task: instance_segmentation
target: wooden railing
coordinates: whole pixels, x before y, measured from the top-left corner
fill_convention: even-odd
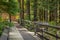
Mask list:
[[[33,30],[35,33],[36,35],[37,33],[37,37],[38,36],[43,40],[60,40],[60,26],[53,26],[48,24],[48,23],[36,22],[29,21],[25,20],[24,22],[24,26],[29,30]]]

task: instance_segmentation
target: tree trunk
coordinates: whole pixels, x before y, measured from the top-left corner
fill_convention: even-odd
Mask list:
[[[37,21],[37,0],[34,0],[34,21]]]
[[[21,19],[21,24],[23,27],[24,23],[23,21],[24,19],[24,0],[21,0],[21,15],[20,13]]]
[[[48,19],[48,13],[46,9],[45,11],[45,20],[47,23]]]
[[[27,10],[28,18],[30,21],[30,0],[27,0]]]
[[[21,18],[24,19],[24,0],[21,0],[22,4],[21,2],[21,10],[22,14],[21,12]]]
[[[11,23],[11,14],[9,14],[9,20]]]
[[[20,15],[20,19],[18,20],[21,25],[21,20],[22,22],[21,17],[21,0],[18,0],[19,4],[19,6],[20,12],[19,10]]]

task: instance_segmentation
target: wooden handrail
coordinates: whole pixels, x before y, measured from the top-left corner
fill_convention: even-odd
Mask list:
[[[27,22],[31,22],[41,26],[44,26],[54,28],[60,30],[60,26],[57,26],[49,25],[49,23],[43,22],[45,23],[39,22],[33,21],[35,22],[31,21],[25,20]]]
[[[49,23],[43,22],[45,23],[34,21],[30,21],[26,20],[25,22],[30,23],[34,23],[34,25],[36,25],[36,28],[33,29],[36,29],[35,32],[36,33],[39,35],[37,32],[42,32],[41,38],[42,36],[43,38],[41,39],[43,40],[44,37],[44,39],[48,39],[49,38],[45,38],[43,35],[43,33],[45,33],[51,36],[56,38],[56,40],[59,39],[60,39],[60,38],[57,33],[58,33],[58,30],[60,30],[60,26],[57,26],[49,25]],[[50,31],[47,31],[41,28],[40,30],[39,28],[42,27],[43,26],[47,28],[50,28],[57,29],[56,34],[57,35],[55,35],[51,33],[48,32]],[[41,27],[37,27],[39,25]],[[37,31],[38,30],[40,31]],[[37,29],[37,28],[38,28],[38,29]]]

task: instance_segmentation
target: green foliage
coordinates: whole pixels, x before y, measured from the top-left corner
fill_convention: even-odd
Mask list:
[[[13,15],[19,12],[18,3],[19,2],[15,2],[15,0],[14,1],[10,0],[8,3],[7,7],[8,5],[7,13],[8,11],[8,13]]]
[[[56,22],[52,21],[48,23],[51,25],[56,25]]]
[[[51,10],[56,9],[57,5],[57,2],[58,4],[59,0],[40,0],[38,3],[38,4],[40,8],[44,8],[48,10]]]
[[[10,24],[9,22],[9,27],[13,27],[14,25],[15,24],[11,22]]]
[[[11,21],[11,23],[7,21],[2,21],[4,22],[0,22],[0,37],[2,33],[4,28],[8,26],[11,27],[15,26],[14,25]]]
[[[5,21],[3,22],[5,26],[9,26],[10,27],[14,26],[13,22]]]
[[[0,30],[0,37],[2,34],[2,30]]]
[[[26,21],[24,25],[25,27],[26,28],[30,31],[34,31],[34,27],[32,22],[30,22]]]
[[[14,15],[19,12],[18,2],[14,0],[7,0],[3,1],[5,0],[0,0],[0,12],[5,12],[9,14]]]
[[[0,22],[0,37],[2,33],[2,32],[4,28],[4,26],[3,22]]]

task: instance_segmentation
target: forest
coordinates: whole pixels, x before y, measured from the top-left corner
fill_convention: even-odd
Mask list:
[[[35,29],[36,29],[36,32],[39,34],[40,32],[37,31],[39,29],[40,30],[39,28],[41,28],[42,30],[45,30],[45,31],[41,31],[44,32],[44,36],[49,37],[50,38],[51,36],[49,36],[53,34],[53,36],[55,35],[56,37],[57,31],[59,31],[59,34],[60,34],[60,30],[56,30],[59,29],[60,27],[57,26],[60,26],[60,0],[0,0],[0,36],[2,33],[4,28],[5,29],[7,26],[9,26],[9,28],[12,27],[14,25],[13,22],[12,23],[11,16],[15,16],[16,14],[20,14],[18,15],[20,17],[17,19],[20,25],[24,26],[25,28],[27,28],[28,30],[33,31],[35,32]],[[3,16],[2,15],[3,13],[7,13],[9,16],[8,16],[8,19],[4,19],[2,18]],[[53,37],[50,40],[53,38],[54,38],[53,40],[57,39],[58,37],[55,38]],[[50,34],[51,32],[54,32],[52,34]],[[47,28],[47,24],[49,24]],[[42,23],[42,24],[39,24],[39,23]],[[45,23],[45,25],[43,25]],[[43,27],[44,29],[42,29]],[[47,33],[48,31],[49,33]],[[47,31],[47,30],[49,30]],[[9,20],[9,21],[8,21]],[[56,27],[55,26],[56,26]],[[58,28],[57,28],[58,27]],[[47,29],[48,28],[48,29]],[[46,35],[45,34],[46,34]]]

